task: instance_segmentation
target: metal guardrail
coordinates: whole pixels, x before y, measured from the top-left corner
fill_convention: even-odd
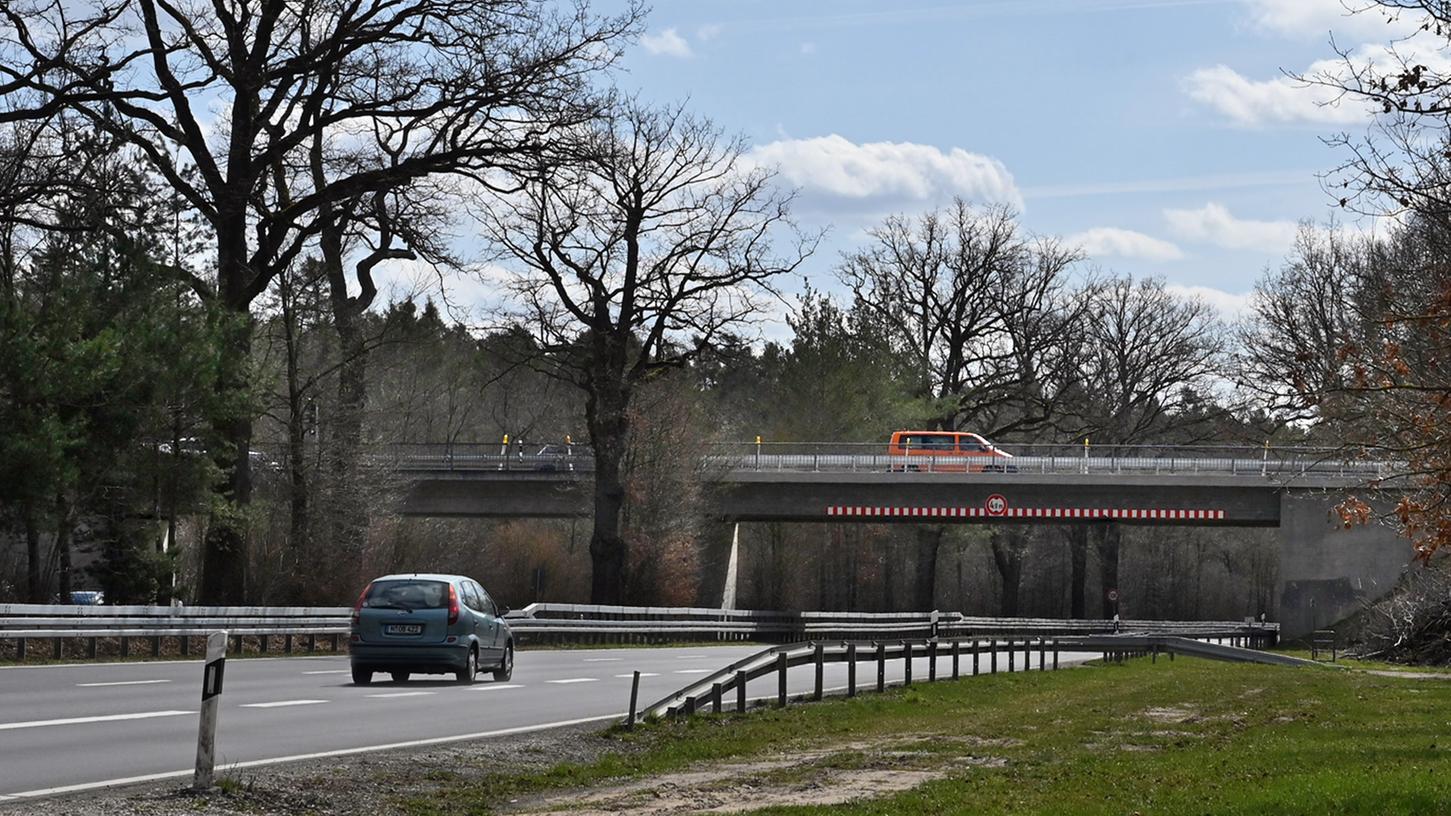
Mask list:
[[[889,454],[885,443],[729,443],[704,446],[700,466],[708,472],[809,472],[832,473],[865,472],[1010,472],[1052,474],[1204,474],[1286,479],[1312,475],[1372,479],[1388,477],[1404,470],[1399,463],[1353,456],[1340,449],[1293,447],[1116,445],[1094,446],[1023,444],[1003,447],[1012,457]],[[587,446],[482,443],[400,444],[391,446],[379,457],[392,466],[409,471],[459,471],[592,472],[593,459]]]
[[[1257,645],[1272,645],[1279,635],[1276,623],[1077,620],[969,617],[955,612],[860,613],[733,610],[686,607],[640,607],[536,603],[505,616],[519,644],[660,643],[703,640],[784,642],[860,638],[889,639],[944,637],[1041,637],[1111,633],[1122,629],[1207,638],[1247,640]],[[258,652],[269,652],[271,637],[282,637],[284,653],[293,651],[295,637],[305,637],[308,651],[316,649],[318,636],[326,637],[333,651],[339,651],[338,637],[347,634],[351,609],[344,607],[195,607],[0,605],[0,641],[14,641],[14,659],[25,659],[28,640],[50,640],[52,658],[64,655],[64,640],[85,639],[87,657],[97,656],[99,639],[118,639],[121,656],[128,655],[131,638],[149,638],[153,655],[161,654],[161,638],[178,638],[180,654],[189,655],[192,639],[223,628],[232,634],[234,652],[244,648],[244,638],[251,638]]]
[[[989,674],[998,672],[1001,655],[1009,672],[1016,671],[1016,657],[1021,651],[1023,671],[1032,670],[1032,657],[1036,651],[1038,671],[1053,669],[1059,669],[1061,652],[1102,653],[1104,661],[1121,661],[1129,657],[1183,654],[1219,660],[1293,666],[1312,665],[1311,661],[1230,645],[1208,643],[1193,637],[1138,633],[1076,637],[983,639],[952,638],[894,642],[874,641],[809,642],[773,647],[743,658],[664,697],[639,712],[644,718],[687,716],[707,710],[722,713],[730,696],[735,698],[735,710],[742,713],[749,708],[748,683],[773,674],[778,675],[776,706],[785,707],[789,701],[787,674],[791,668],[806,665],[815,666],[813,692],[797,697],[820,701],[829,692],[824,686],[824,664],[845,662],[849,674],[843,691],[848,698],[858,693],[857,668],[862,663],[876,666],[875,690],[880,692],[892,685],[912,685],[913,677],[912,659],[927,658],[929,683],[938,679],[940,661],[950,659],[950,670],[940,673],[955,680],[964,675],[964,663],[970,661],[971,676],[979,675],[986,657]],[[885,678],[888,661],[902,661],[903,680],[890,682]],[[632,728],[638,716],[633,701],[625,724]],[[1254,642],[1249,638],[1236,638],[1235,642]]]

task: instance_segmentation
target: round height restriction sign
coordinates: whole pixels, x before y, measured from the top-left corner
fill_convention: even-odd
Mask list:
[[[1007,499],[1002,494],[992,494],[985,500],[985,509],[988,515],[993,516],[1002,516],[1006,514],[1008,507]]]
[[[1119,599],[1119,593],[1117,589],[1110,589],[1107,593],[1107,599],[1111,602],[1117,602]]]

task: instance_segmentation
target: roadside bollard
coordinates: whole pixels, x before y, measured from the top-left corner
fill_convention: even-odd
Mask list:
[[[912,684],[912,646],[910,641],[902,641],[904,665],[904,685],[909,686]]]
[[[877,658],[877,680],[876,689],[879,693],[885,690],[886,650],[885,644],[881,642],[876,642]]]
[[[784,708],[787,704],[787,687],[788,657],[785,651],[778,653],[777,666],[778,664],[778,707]]]
[[[205,790],[213,787],[215,764],[215,742],[218,712],[223,684],[228,636],[226,631],[208,634],[204,672],[193,788],[197,790]]]
[[[1016,653],[1014,641],[1010,638],[1006,641],[1006,649],[1008,664],[1007,668],[1009,673],[1015,672],[1015,657]]]
[[[824,644],[817,643],[814,647],[814,667],[815,671],[814,680],[813,700],[818,701],[822,700],[824,692]]]
[[[636,722],[638,695],[640,677],[640,673],[637,669],[633,674],[628,715],[626,726],[627,730],[632,730]]]

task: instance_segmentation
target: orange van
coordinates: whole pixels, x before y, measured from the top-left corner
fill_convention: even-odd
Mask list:
[[[893,461],[891,471],[974,472],[1011,472],[1017,470],[1010,462],[1012,455],[1001,450],[978,434],[968,432],[903,430],[892,433],[888,453],[894,459],[901,457],[907,461]]]

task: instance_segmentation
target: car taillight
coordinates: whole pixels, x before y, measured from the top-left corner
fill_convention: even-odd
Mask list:
[[[351,624],[356,627],[360,622],[360,612],[363,606],[366,597],[371,586],[371,584],[360,593],[360,594],[354,606],[351,617]]]
[[[449,597],[448,624],[453,625],[458,621],[460,610],[457,592],[453,585],[449,583]]]

